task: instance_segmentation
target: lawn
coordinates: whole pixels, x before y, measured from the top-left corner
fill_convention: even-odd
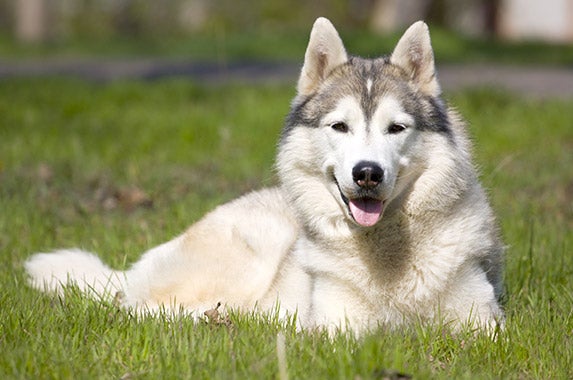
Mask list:
[[[201,61],[222,63],[254,60],[300,62],[309,37],[311,22],[302,29],[293,28],[279,29],[252,29],[233,31],[220,30],[208,33],[196,33],[184,36],[159,36],[143,38],[130,38],[126,36],[115,36],[107,38],[85,38],[55,40],[45,44],[33,45],[20,44],[4,35],[0,35],[0,56],[7,60],[16,60],[51,58],[62,59],[73,57],[109,58],[114,57],[161,57],[183,58]],[[524,65],[548,65],[569,66],[573,60],[573,44],[550,44],[532,41],[511,42],[490,38],[470,38],[429,23],[435,55],[441,63],[474,63],[483,62]],[[378,56],[382,52],[390,52],[406,28],[389,34],[377,35],[365,29],[353,29],[345,28],[332,19],[341,32],[341,36],[346,45],[352,47],[352,53],[362,56]]]
[[[488,89],[447,95],[469,121],[477,162],[499,219],[508,248],[506,264],[506,327],[496,340],[466,332],[451,334],[445,326],[419,327],[396,331],[377,331],[359,339],[342,335],[331,339],[317,331],[297,332],[291,323],[280,323],[271,316],[231,315],[227,323],[196,323],[181,317],[139,318],[111,304],[85,300],[71,288],[65,299],[43,295],[27,287],[21,263],[33,252],[74,245],[97,252],[110,264],[121,269],[135,261],[144,250],[171,238],[214,206],[247,191],[276,183],[272,169],[276,140],[294,90],[291,85],[202,87],[183,79],[152,82],[120,82],[101,84],[62,79],[2,80],[0,87],[0,362],[0,378],[279,378],[338,378],[342,379],[399,378],[529,378],[573,379],[573,100],[530,101]]]

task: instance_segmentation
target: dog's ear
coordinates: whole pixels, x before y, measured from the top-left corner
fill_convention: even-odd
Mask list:
[[[391,63],[404,69],[412,82],[424,93],[434,96],[438,96],[441,91],[436,76],[433,51],[431,44],[428,26],[423,21],[418,21],[408,28],[397,44],[390,58]]]
[[[316,20],[311,31],[309,42],[305,55],[304,63],[298,83],[297,89],[299,95],[310,95],[317,87],[328,75],[332,69],[348,61],[348,57],[342,41],[337,31],[329,20],[321,17]]]

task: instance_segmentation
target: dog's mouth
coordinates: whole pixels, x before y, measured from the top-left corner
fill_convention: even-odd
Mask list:
[[[347,207],[350,215],[357,224],[363,227],[370,227],[376,224],[380,219],[383,213],[385,205],[385,201],[371,196],[359,196],[350,198],[344,195],[337,181],[335,181],[343,201]]]

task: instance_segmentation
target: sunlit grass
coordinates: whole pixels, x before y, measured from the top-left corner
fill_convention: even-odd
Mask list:
[[[141,319],[108,303],[86,300],[72,290],[64,299],[40,294],[26,286],[22,263],[31,252],[75,245],[98,252],[110,265],[123,268],[137,259],[143,250],[172,238],[213,206],[250,190],[275,183],[272,167],[277,138],[294,89],[283,86],[240,86],[200,87],[184,80],[141,83],[115,83],[106,85],[57,79],[3,81],[0,86],[0,313],[0,377],[7,378],[258,378],[278,377],[277,334],[285,335],[287,371],[291,378],[377,378],[402,374],[423,378],[571,378],[573,357],[573,254],[573,123],[573,101],[529,101],[491,91],[466,92],[446,96],[467,117],[475,144],[475,156],[508,244],[506,271],[506,329],[495,341],[468,331],[453,335],[443,326],[377,332],[358,339],[347,336],[330,337],[317,331],[297,332],[294,326],[273,319],[232,313],[229,324],[194,323],[186,318]],[[142,191],[149,202],[122,200],[117,193]]]

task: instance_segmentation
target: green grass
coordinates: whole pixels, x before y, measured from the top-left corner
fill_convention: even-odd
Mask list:
[[[476,145],[475,155],[499,218],[508,247],[506,271],[507,326],[496,341],[467,332],[453,335],[441,326],[373,333],[358,340],[340,335],[331,340],[320,332],[297,333],[292,325],[248,315],[231,315],[231,325],[196,324],[185,318],[140,319],[110,304],[86,300],[72,290],[63,299],[43,295],[27,287],[22,263],[30,253],[60,247],[78,246],[98,252],[111,265],[124,268],[137,259],[143,250],[172,238],[209,209],[248,190],[275,183],[272,167],[276,141],[294,89],[283,86],[240,86],[202,87],[183,80],[98,84],[59,79],[3,81],[0,86],[0,351],[0,378],[278,378],[277,335],[285,335],[287,371],[290,378],[383,378],[397,372],[420,378],[540,378],[565,379],[573,377],[573,203],[573,101],[534,101],[485,90],[448,95],[470,122]],[[153,205],[121,200],[116,194],[141,189]]]
[[[178,58],[183,57],[196,60],[226,62],[245,60],[288,61],[299,62],[304,53],[311,27],[309,23],[308,28],[300,29],[268,30],[243,30],[239,32],[226,32],[222,30],[210,33],[199,33],[186,36],[164,36],[157,38],[130,38],[119,36],[113,38],[71,39],[36,45],[19,44],[5,36],[0,36],[0,55],[5,59],[13,60],[24,59],[42,59],[48,57],[126,57],[156,56]],[[510,42],[487,38],[469,38],[430,24],[433,47],[440,63],[468,63],[487,62],[511,64],[572,65],[573,61],[573,45],[543,43],[534,41],[518,42]],[[341,36],[353,54],[372,57],[390,53],[404,30],[385,35],[378,35],[362,29],[341,29]]]

